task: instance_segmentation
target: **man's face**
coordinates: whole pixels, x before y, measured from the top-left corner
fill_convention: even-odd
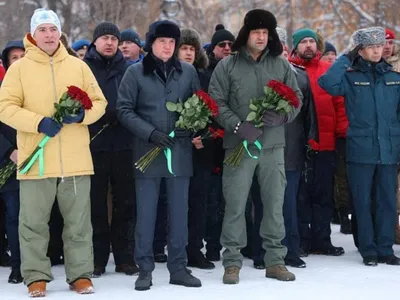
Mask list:
[[[365,60],[372,62],[378,62],[381,60],[384,46],[382,45],[370,45],[372,46],[368,46],[359,50],[359,55]]]
[[[297,49],[297,51],[296,52],[299,57],[306,60],[310,60],[314,58],[316,55],[317,51],[317,47],[316,40],[312,38],[305,38],[298,44]]]
[[[247,41],[247,47],[251,52],[255,52],[258,53],[264,51],[267,45],[268,41],[268,30],[266,29],[258,29],[254,30],[251,30]]]
[[[116,53],[118,49],[118,45],[119,41],[117,37],[113,35],[103,35],[98,38],[94,43],[95,46],[98,53],[105,57],[113,57]]]
[[[77,51],[78,57],[82,60],[83,60],[87,51],[86,47],[85,49],[80,49]]]
[[[336,53],[332,51],[330,51],[326,52],[321,58],[321,61],[325,61],[329,63],[333,63],[336,59]]]
[[[9,66],[10,66],[16,61],[24,57],[25,53],[26,52],[22,49],[18,48],[13,48],[15,49],[11,49],[8,54],[8,58]]]
[[[125,59],[132,60],[136,60],[139,58],[140,48],[137,44],[131,41],[124,41],[120,43],[119,48],[123,55]]]
[[[52,24],[41,24],[35,31],[33,37],[38,47],[49,55],[53,55],[58,48],[59,47],[60,33],[57,27]]]
[[[158,58],[163,61],[166,62],[173,56],[175,49],[175,39],[171,38],[162,37],[156,39],[153,44],[152,47],[153,54]]]
[[[228,40],[224,40],[224,41],[218,43],[215,47],[213,51],[214,55],[217,60],[220,60],[230,55],[231,51],[231,46],[234,43]]]
[[[386,43],[383,48],[383,53],[382,55],[384,59],[387,59],[393,55],[394,48],[395,44],[393,39],[389,39],[391,40],[386,40]]]
[[[178,52],[178,56],[179,60],[186,62],[190,64],[193,64],[195,60],[195,47],[191,45],[184,44],[180,46]]]

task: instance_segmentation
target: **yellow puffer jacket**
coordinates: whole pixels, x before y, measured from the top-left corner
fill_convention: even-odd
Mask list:
[[[84,120],[79,124],[65,124],[59,133],[48,141],[44,148],[44,177],[39,177],[39,164],[37,160],[28,173],[24,175],[18,173],[17,178],[21,180],[28,179],[38,179],[54,177],[64,177],[84,175],[90,175],[94,173],[92,159],[89,147],[90,140],[87,125],[94,123],[104,114],[107,103],[95,78],[88,66],[82,61],[68,54],[66,49],[61,43],[58,49],[52,57],[37,47],[29,33],[24,39],[24,43],[26,51],[25,57],[11,65],[2,83],[0,91],[0,121],[17,130],[18,162],[23,162],[35,149],[45,135],[38,133],[38,126],[43,117],[50,117],[55,113],[54,103],[58,101],[69,85],[75,85],[87,92],[93,103],[92,109],[86,110]]]

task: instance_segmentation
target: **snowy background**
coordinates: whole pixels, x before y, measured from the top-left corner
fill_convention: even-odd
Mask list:
[[[339,226],[333,226],[332,240],[335,246],[343,246],[347,254],[341,257],[311,256],[304,259],[307,263],[307,268],[303,269],[289,268],[295,273],[297,278],[295,282],[282,282],[264,277],[264,271],[253,269],[251,260],[246,259],[241,272],[240,285],[222,285],[223,268],[220,261],[214,270],[206,270],[192,269],[194,274],[202,280],[203,288],[188,288],[170,285],[166,264],[156,264],[156,269],[153,274],[153,286],[150,291],[139,292],[134,290],[134,282],[137,278],[115,273],[112,259],[107,268],[107,273],[101,278],[93,280],[96,293],[91,295],[79,295],[74,292],[69,291],[68,286],[65,282],[65,275],[63,266],[58,266],[53,268],[55,280],[48,285],[48,291],[46,299],[64,300],[69,299],[124,300],[135,299],[161,299],[165,300],[174,299],[228,300],[277,299],[338,300],[353,299],[360,300],[397,298],[400,285],[400,267],[385,265],[381,264],[377,267],[367,267],[362,264],[361,258],[353,244],[352,236],[339,233]],[[9,268],[0,268],[0,300],[19,300],[28,298],[27,289],[23,284],[13,285],[7,283]],[[395,254],[400,255],[400,246],[395,246]]]

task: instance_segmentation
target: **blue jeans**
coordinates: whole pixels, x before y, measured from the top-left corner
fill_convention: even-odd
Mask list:
[[[21,264],[20,251],[19,241],[18,226],[20,203],[19,189],[18,190],[10,191],[2,192],[2,197],[5,203],[6,207],[6,229],[9,247],[11,254],[11,267],[14,269],[19,269]]]
[[[301,173],[300,171],[286,171],[287,186],[286,186],[283,211],[286,235],[282,242],[283,245],[287,247],[288,251],[286,258],[291,259],[299,258],[300,254],[300,238],[298,229],[297,212],[297,198]]]

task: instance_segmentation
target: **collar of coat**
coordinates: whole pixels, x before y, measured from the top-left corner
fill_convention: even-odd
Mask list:
[[[53,58],[53,62],[56,63],[63,60],[68,57],[69,57],[69,54],[66,49],[60,41],[59,44],[58,48],[52,56],[49,55],[38,47],[35,41],[29,32],[24,38],[23,43],[24,41],[25,53],[25,57],[34,61],[44,63],[49,63],[51,57]]]
[[[96,46],[92,43],[89,48],[85,55],[84,61],[88,61],[88,60],[99,63],[101,66],[105,67],[107,66],[107,62],[109,63],[108,67],[112,69],[114,67],[118,68],[123,67],[126,63],[126,68],[129,65],[124,58],[122,52],[118,49],[116,53],[113,57],[106,59],[97,51]]]
[[[144,58],[142,62],[143,67],[143,71],[144,75],[149,75],[153,73],[157,68],[157,62],[151,53],[148,53]],[[171,61],[172,65],[172,68],[176,70],[181,73],[182,71],[182,67],[180,61],[174,56],[169,60],[173,60]]]
[[[320,63],[321,53],[318,49],[315,57],[310,60],[306,60],[299,57],[295,52],[293,49],[289,56],[289,62],[290,62],[299,66],[307,67],[308,66],[317,65]]]
[[[365,60],[361,57],[360,57],[355,60],[353,64],[349,69],[349,71],[350,71],[371,72],[373,68],[373,64],[372,63]],[[376,63],[375,69],[377,72],[382,74],[387,72],[392,71],[392,66],[388,63],[382,58],[378,63]]]

